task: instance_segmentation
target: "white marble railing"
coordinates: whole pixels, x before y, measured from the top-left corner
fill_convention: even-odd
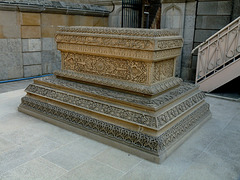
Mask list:
[[[199,45],[194,49],[193,49],[192,53],[198,49],[198,54],[196,74],[196,83],[200,83],[200,82],[205,80],[209,77],[220,71],[227,66],[240,59],[240,35],[239,30],[240,32],[240,17],[239,17],[209,38],[204,42]]]

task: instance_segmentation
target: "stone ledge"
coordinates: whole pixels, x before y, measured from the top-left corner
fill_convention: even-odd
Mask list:
[[[145,153],[144,158],[154,162],[158,163],[167,157],[171,151],[181,144],[182,140],[186,139],[191,132],[210,117],[209,105],[205,103],[201,104],[197,109],[193,111],[163,133],[156,137],[144,134],[140,132],[130,130],[110,123],[104,122],[88,116],[74,112],[64,108],[47,103],[42,102],[36,99],[28,97],[24,97],[22,100],[22,104],[20,105],[18,110],[20,111],[49,122],[53,124],[61,125],[61,127],[70,129],[66,127],[76,128],[82,131],[82,130],[90,136],[95,135],[104,139],[108,139],[108,144],[117,143],[119,146],[124,145],[134,148],[133,151],[129,151],[129,149],[122,149],[128,152],[130,152],[139,156],[139,152]],[[107,141],[101,141],[105,143]],[[154,156],[154,159],[150,158]]]
[[[90,111],[96,114],[100,114],[111,118],[115,118],[121,121],[126,121],[126,122],[156,130],[158,130],[175,120],[179,117],[187,112],[201,102],[202,102],[205,96],[203,93],[198,91],[191,95],[189,97],[174,105],[168,110],[161,111],[157,113],[148,112],[144,109],[140,111],[131,106],[127,108],[120,106],[115,103],[110,103],[103,100],[105,99],[98,100],[79,95],[72,93],[67,92],[53,88],[50,88],[34,84],[32,84],[27,87],[26,92],[42,98],[48,99],[74,107]]]
[[[117,103],[123,105],[130,105],[144,110],[151,111],[156,111],[160,109],[168,104],[173,102],[182,97],[197,90],[199,87],[189,83],[181,83],[175,88],[171,89],[163,94],[163,95],[152,98],[148,98],[148,97],[131,94],[104,88],[82,83],[78,83],[62,79],[57,78],[53,76],[48,76],[50,77],[45,77],[33,80],[36,85],[46,86],[50,88],[59,89],[63,90],[67,92],[83,95],[88,97],[95,98],[99,100],[104,99],[105,101]]]
[[[55,71],[54,74],[58,77],[59,77],[76,80],[79,81],[86,82],[94,84],[98,84],[104,86],[116,88],[121,90],[133,92],[138,93],[144,95],[150,95],[150,96],[158,94],[176,86],[177,86],[183,81],[179,78],[177,78],[173,77],[161,82],[157,83],[154,84],[150,86],[148,85],[134,83],[117,79],[108,78],[90,74],[77,73],[72,71],[58,70],[60,71]]]
[[[77,15],[100,16],[104,17],[108,16],[110,12],[105,8],[102,6],[95,5],[89,4],[81,4],[60,2],[42,1],[35,1],[33,2],[29,0],[30,1],[23,1],[21,2],[16,0],[10,1],[5,0],[0,2],[0,10],[9,11],[31,12],[42,13],[55,13],[62,14]]]

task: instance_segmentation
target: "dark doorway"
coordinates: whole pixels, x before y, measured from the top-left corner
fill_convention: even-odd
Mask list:
[[[142,0],[122,0],[122,27],[139,28],[143,27],[142,26],[142,11],[143,9]]]

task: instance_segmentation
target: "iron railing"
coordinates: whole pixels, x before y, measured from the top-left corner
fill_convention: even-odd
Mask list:
[[[139,28],[141,28],[142,24],[142,6],[142,0],[122,0],[122,27]]]
[[[204,80],[218,72],[235,61],[240,59],[240,33],[239,35],[240,27],[240,17],[239,17],[209,38],[204,42],[199,45],[194,49],[193,49],[192,53],[194,53],[194,51],[198,49],[198,54],[196,74],[196,78],[195,83],[199,83]]]

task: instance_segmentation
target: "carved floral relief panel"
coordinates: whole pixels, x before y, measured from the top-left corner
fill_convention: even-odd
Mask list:
[[[161,61],[154,63],[153,76],[153,83],[157,82],[162,81],[168,78],[173,77],[174,73],[174,59],[171,59],[167,60]]]
[[[105,57],[101,56],[96,56],[83,54],[79,54],[66,52],[62,52],[62,61],[63,69],[81,73],[86,73],[103,76],[113,78],[130,81],[132,82],[148,84],[149,82],[148,71],[149,73],[149,67],[148,63],[139,61],[135,61],[122,59]]]

